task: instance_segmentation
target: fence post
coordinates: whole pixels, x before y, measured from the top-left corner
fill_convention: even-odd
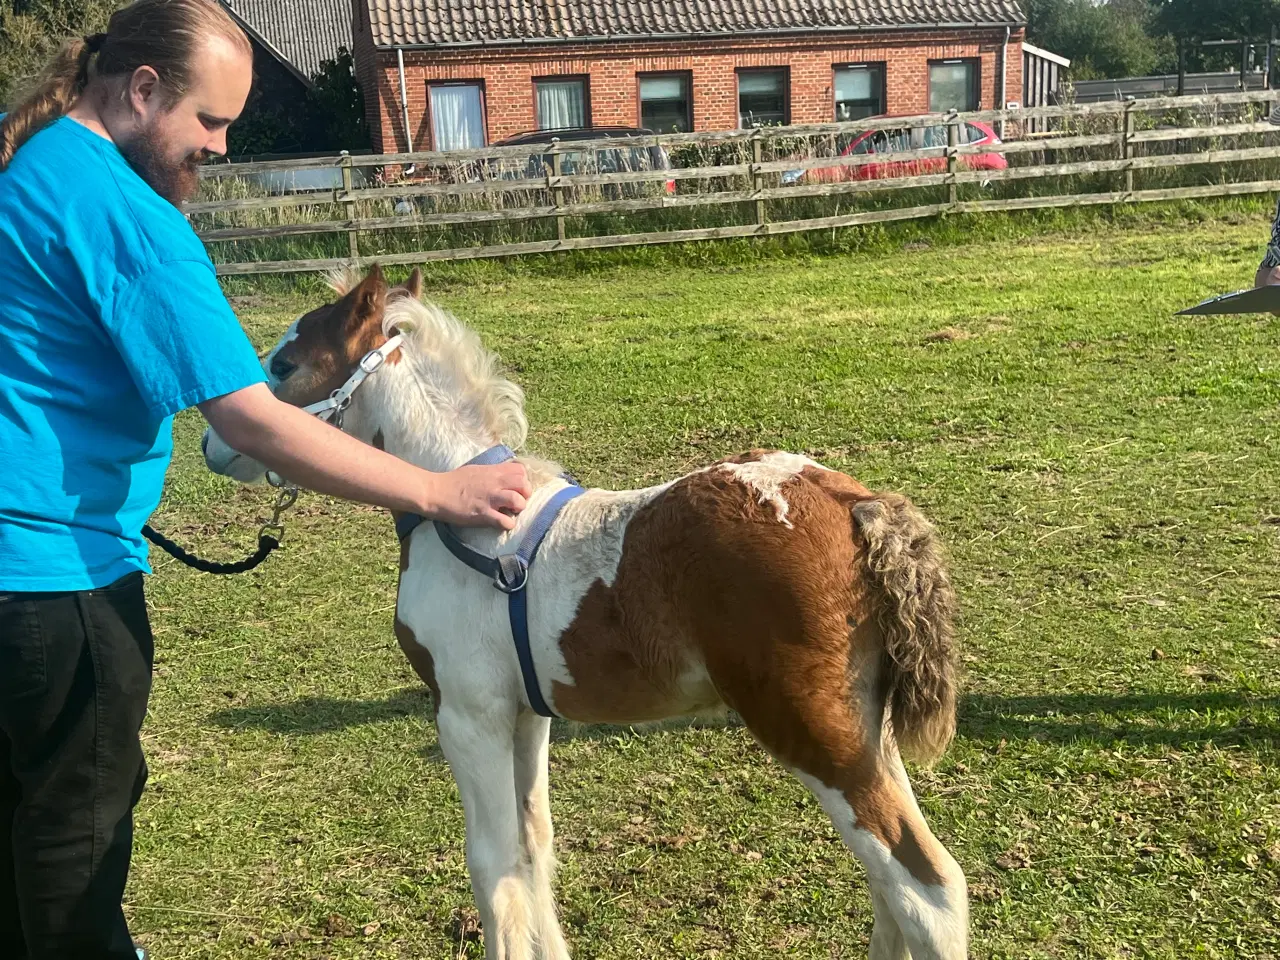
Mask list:
[[[958,187],[955,178],[958,168],[958,159],[957,150],[960,138],[959,123],[956,110],[950,110],[947,115],[947,127],[948,145],[947,149],[948,201],[953,207],[958,205]]]
[[[763,189],[763,176],[759,169],[762,159],[763,135],[761,128],[756,127],[752,134],[751,146],[752,150],[752,167],[753,189],[757,193]],[[767,224],[767,217],[764,200],[758,199],[755,204],[755,222],[759,225]]]
[[[560,152],[560,143],[557,139],[551,144],[551,166],[550,177],[559,178],[562,174],[562,156]],[[553,203],[558,209],[564,205],[564,187],[556,186],[551,189]],[[558,215],[556,219],[557,239],[563,242],[566,238],[566,225],[564,216]]]
[[[344,212],[348,222],[356,219],[356,203],[351,197],[353,186],[353,161],[348,151],[344,150],[341,153],[341,170],[343,189],[346,198],[343,203]],[[348,231],[348,245],[350,258],[355,262],[360,257],[357,233],[354,229]]]
[[[1121,155],[1123,160],[1130,160],[1133,154],[1132,139],[1135,132],[1135,118],[1134,111],[1135,101],[1131,100],[1126,103],[1123,118],[1123,131],[1121,139]],[[1124,170],[1124,189],[1127,194],[1132,194],[1134,190],[1134,175],[1131,165]]]

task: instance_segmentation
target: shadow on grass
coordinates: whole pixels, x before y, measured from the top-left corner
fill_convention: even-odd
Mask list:
[[[977,741],[1026,740],[1057,743],[1092,742],[1102,745],[1118,744],[1182,746],[1211,741],[1220,745],[1243,745],[1265,740],[1280,741],[1280,697],[1255,698],[1239,692],[1215,691],[1203,693],[1102,695],[1074,694],[1009,697],[981,694],[965,696],[960,707],[959,735]],[[428,691],[408,688],[379,700],[344,700],[314,696],[288,703],[229,708],[211,714],[213,724],[230,729],[258,729],[280,734],[313,735],[413,716],[429,719],[434,711]],[[626,727],[557,722],[553,725],[553,741],[627,739],[658,731],[687,728],[720,729],[742,727],[740,719],[730,716],[682,719],[647,727]]]
[[[433,715],[432,699],[426,689],[405,688],[382,700],[346,700],[324,697],[307,697],[287,703],[229,708],[213,712],[208,718],[215,725],[229,729],[257,729],[279,734],[316,735],[413,716],[431,719]],[[612,740],[639,737],[648,732],[692,728],[719,729],[743,726],[735,715],[675,719],[651,725],[633,727],[558,721],[552,727],[552,741],[562,741],[584,739]]]
[[[215,725],[231,729],[258,729],[280,734],[314,735],[414,716],[431,718],[433,711],[430,693],[424,687],[420,690],[412,688],[401,689],[385,699],[373,700],[347,700],[325,697],[306,697],[290,702],[229,708],[216,711],[208,717]]]
[[[1221,746],[1254,744],[1263,740],[1280,741],[1280,697],[1254,697],[1237,691],[1211,691],[1200,693],[1069,694],[1014,697],[980,694],[964,696],[959,713],[959,735],[971,740],[1031,740],[1056,743],[1092,742],[1102,746],[1115,744],[1185,746],[1211,742]]]

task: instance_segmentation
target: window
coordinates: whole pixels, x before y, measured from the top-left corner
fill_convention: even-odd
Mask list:
[[[879,115],[885,113],[884,69],[882,64],[841,66],[835,69],[835,120],[839,122],[850,121]]]
[[[913,149],[909,130],[892,130],[890,131],[876,131],[865,134],[855,134],[854,138],[860,137],[849,154],[856,155],[905,152]]]
[[[980,105],[979,88],[979,62],[975,60],[946,60],[942,61],[931,61],[929,65],[929,110],[933,113],[942,113],[950,110],[965,111],[978,110]]]
[[[688,74],[641,75],[639,83],[641,126],[659,132],[683,132],[692,130],[690,87]]]
[[[433,148],[438,151],[477,149],[486,146],[482,88],[481,83],[434,85],[429,87],[433,140]]]
[[[917,128],[912,131],[914,140],[918,137],[921,143],[914,145],[914,149],[927,148],[946,148],[949,144],[949,133],[947,125],[933,125],[922,129]],[[964,125],[960,124],[957,132],[959,144],[967,142],[964,138]]]
[[[587,85],[585,79],[555,77],[535,80],[536,117],[538,130],[579,129],[589,126],[587,103]]]
[[[921,136],[921,129],[917,128],[912,131],[913,149],[926,148],[941,148],[949,146],[949,125],[939,124],[924,128]],[[988,134],[980,128],[970,123],[957,123],[957,143],[961,145],[980,142],[987,138]],[[919,139],[919,143],[914,142]]]
[[[788,103],[789,71],[785,69],[747,70],[738,72],[739,126],[743,128],[771,125],[785,125],[788,121]]]

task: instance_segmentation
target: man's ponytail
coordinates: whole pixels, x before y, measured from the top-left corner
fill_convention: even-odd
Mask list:
[[[100,34],[90,38],[70,40],[64,44],[46,68],[36,85],[0,122],[0,170],[6,170],[18,148],[46,125],[67,113],[88,83],[92,58],[99,48],[105,35]]]

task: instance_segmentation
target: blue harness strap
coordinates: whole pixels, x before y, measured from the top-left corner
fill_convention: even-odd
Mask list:
[[[565,506],[586,491],[575,484],[558,491],[538,512],[514,553],[493,557],[478,552],[464,542],[452,526],[436,521],[434,526],[443,544],[461,562],[492,580],[494,587],[508,595],[509,619],[526,693],[531,707],[538,715],[549,718],[556,716],[543,698],[537,678],[530,642],[526,588],[530,569],[542,542]],[[505,462],[515,456],[506,446],[498,446],[484,452],[468,463],[486,465]],[[396,517],[397,534],[402,541],[426,520],[418,514],[407,514]]]
[[[509,616],[514,641],[526,691],[532,709],[540,716],[550,718],[556,716],[546,703],[541,693],[532,656],[528,624],[527,593],[526,588],[529,570],[533,563],[540,545],[561,511],[566,504],[586,491],[581,487],[571,486],[558,491],[540,511],[533,524],[526,533],[516,554],[520,576],[517,587],[504,589],[508,594]]]
[[[514,452],[505,445],[497,445],[486,450],[467,462],[464,466],[477,465],[495,465],[506,462],[515,458]],[[415,529],[426,521],[424,517],[415,513],[396,514],[395,521],[397,536],[402,541],[408,537]]]

